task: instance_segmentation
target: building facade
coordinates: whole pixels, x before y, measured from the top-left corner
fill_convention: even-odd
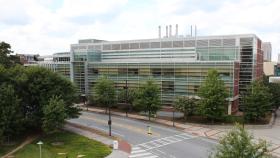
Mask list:
[[[16,54],[16,56],[18,56],[20,60],[21,64],[24,64],[22,65],[27,64],[35,64],[39,61],[38,57],[39,59],[39,54]]]
[[[48,69],[58,73],[67,78],[70,79],[70,52],[58,52],[60,53],[55,53],[51,56],[46,56],[41,59],[43,60],[36,63],[39,66],[44,67]]]
[[[267,76],[274,76],[275,74],[275,66],[277,66],[277,63],[275,62],[264,62],[263,66],[264,68],[263,67],[264,71],[264,74]]]
[[[280,64],[275,64],[274,67],[274,76],[280,76]]]
[[[272,47],[270,42],[263,42],[262,45],[263,55],[265,63],[266,62],[270,62],[271,61]]]
[[[240,94],[244,92],[251,81],[260,78],[263,74],[263,59],[262,42],[255,34],[246,34],[242,35],[214,36],[189,37],[173,36],[165,38],[119,41],[108,41],[92,39],[81,40],[76,44],[71,44],[70,59],[70,79],[75,83],[79,90],[80,94],[88,96],[92,93],[92,88],[100,76],[106,76],[115,82],[115,87],[119,90],[124,89],[127,82],[128,88],[137,88],[149,78],[153,78],[160,87],[162,104],[171,105],[176,97],[185,95],[192,96],[196,96],[198,89],[205,78],[209,69],[216,69],[219,73],[227,88],[229,96],[228,101],[229,101],[228,108],[229,113],[236,112],[238,109]]]

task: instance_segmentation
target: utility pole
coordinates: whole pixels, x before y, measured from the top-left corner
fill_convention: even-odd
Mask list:
[[[126,93],[126,100],[125,98],[127,108],[126,113],[126,117],[128,117],[128,92],[127,79],[126,81],[126,87],[125,85]]]
[[[173,127],[175,127],[175,107],[173,105],[173,120],[172,118],[173,122]]]
[[[111,123],[112,125],[111,116],[111,110],[110,109],[111,109],[109,105],[109,122],[108,120],[109,129],[109,136],[111,136]]]
[[[111,107],[109,102],[107,100],[107,105],[109,110],[109,118],[108,122],[109,130],[109,136],[111,136],[111,126],[112,122],[111,117]],[[107,98],[108,100],[108,91],[107,93]]]

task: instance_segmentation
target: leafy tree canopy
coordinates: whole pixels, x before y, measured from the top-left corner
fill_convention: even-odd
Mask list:
[[[37,125],[41,126],[41,119],[43,116],[43,106],[48,104],[49,100],[54,96],[60,96],[61,99],[64,100],[67,117],[68,118],[78,117],[79,111],[73,104],[77,99],[77,95],[76,90],[72,83],[67,79],[63,77],[56,73],[50,71],[44,68],[38,67],[29,67],[24,71],[26,71],[27,79],[23,85],[23,89],[25,89],[23,96],[23,100],[22,104],[25,106],[24,111],[26,116],[31,122],[32,124],[40,123]]]
[[[127,103],[127,110],[132,110],[133,103],[135,100],[137,96],[137,90],[132,88],[127,88],[129,89],[123,89],[119,91],[118,98],[118,102],[121,103]]]
[[[225,113],[226,99],[228,97],[228,93],[225,86],[224,82],[221,79],[217,71],[218,70],[210,69],[204,82],[199,89],[198,96],[201,98],[199,102],[200,110],[202,114],[202,115],[207,116],[205,117],[212,120],[217,120],[222,118],[223,117]]]
[[[270,158],[271,156],[269,153],[267,141],[261,140],[257,143],[253,140],[253,136],[249,134],[246,130],[239,125],[237,124],[236,126],[223,137],[221,138],[214,154],[209,157],[218,158]]]
[[[272,107],[270,102],[272,97],[269,91],[268,87],[265,86],[262,81],[253,81],[249,87],[248,86],[247,92],[244,96],[244,100],[243,105],[244,103],[244,109],[245,119],[248,121],[256,121],[264,117],[265,117],[266,113],[270,111]]]
[[[113,81],[106,78],[106,77],[102,77],[98,79],[96,84],[95,85],[93,89],[93,96],[98,103],[102,105],[107,107],[110,106],[115,103],[116,99],[116,94],[114,86],[114,82]]]
[[[135,99],[134,104],[134,105],[140,109],[147,111],[148,111],[149,119],[150,121],[150,118],[151,114],[156,113],[161,107],[160,93],[160,89],[158,85],[154,82],[156,81],[149,79],[151,80],[146,81],[146,83],[142,85],[141,86],[138,91],[137,94],[137,99]]]
[[[23,129],[22,124],[24,123],[24,119],[22,114],[20,110],[20,100],[16,94],[13,86],[9,84],[3,83],[0,86],[0,140],[2,135],[5,136],[11,136],[19,134]]]
[[[19,57],[18,57],[14,55],[12,55],[13,51],[11,51],[11,47],[10,44],[3,42],[1,42],[0,45],[0,65],[2,65],[7,68],[14,66],[16,64],[20,64]]]
[[[181,112],[184,113],[184,118],[186,121],[187,117],[187,116],[191,116],[194,112],[196,108],[196,102],[197,102],[195,98],[194,97],[182,96],[181,97],[177,97],[177,99],[175,101],[175,108]]]
[[[269,91],[269,92],[272,96],[271,95],[272,99],[270,101],[273,107],[273,108],[278,109],[278,108],[280,105],[280,83],[269,83],[269,77],[267,76],[263,76],[263,82],[266,87],[268,87]]]
[[[72,82],[58,74],[41,67],[23,67],[23,66],[14,64],[13,61],[8,62],[10,59],[10,55],[12,52],[9,44],[2,42],[0,45],[0,135],[6,136],[15,135],[23,129],[28,130],[41,129],[43,121],[45,106],[49,104],[50,100],[53,96],[58,96],[64,101],[64,105],[66,116],[66,118],[73,118],[79,116],[79,109],[75,107],[73,103],[78,99],[76,89]]]
[[[42,129],[48,134],[54,133],[59,131],[60,128],[62,128],[65,122],[65,120],[67,117],[65,107],[65,103],[63,100],[56,96],[55,96],[50,99],[48,104],[44,106],[43,111],[44,114],[43,119]]]

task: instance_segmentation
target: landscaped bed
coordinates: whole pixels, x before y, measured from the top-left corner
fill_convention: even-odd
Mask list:
[[[84,158],[103,158],[110,154],[111,152],[111,148],[101,143],[87,138],[76,134],[64,131],[61,131],[61,132],[47,136],[43,136],[39,138],[39,139],[28,145],[27,145],[16,153],[13,155],[17,158],[38,158],[39,156],[39,145],[37,145],[38,140],[43,142],[42,149],[42,158],[75,158],[79,155]]]

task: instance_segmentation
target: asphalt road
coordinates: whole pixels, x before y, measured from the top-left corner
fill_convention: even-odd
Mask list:
[[[197,158],[207,158],[217,143],[215,141],[189,134],[174,128],[151,123],[147,121],[142,121],[126,118],[124,117],[112,116],[112,134],[123,139],[132,144],[132,152],[130,156],[132,158]],[[107,123],[108,119],[108,115],[95,113],[83,112],[79,118],[75,119],[71,119],[70,122],[77,123],[91,127],[101,131],[108,132],[108,127]],[[148,134],[148,126],[150,125],[152,134]]]

